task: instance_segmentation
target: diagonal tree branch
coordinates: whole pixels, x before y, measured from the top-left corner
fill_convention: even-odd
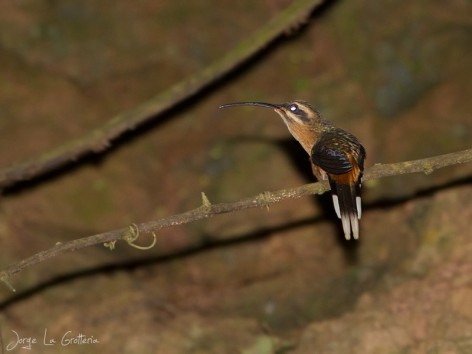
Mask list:
[[[298,198],[306,195],[321,194],[329,189],[327,183],[321,182],[303,185],[295,188],[263,193],[239,201],[227,203],[211,204],[202,192],[203,206],[186,212],[155,221],[134,225],[134,228],[128,227],[74,240],[64,243],[60,243],[50,249],[42,251],[7,268],[0,272],[0,280],[10,286],[9,279],[26,268],[47,260],[63,253],[80,249],[94,245],[124,240],[131,244],[140,232],[155,232],[161,229],[188,223],[222,214],[258,207],[262,207],[288,199]],[[417,160],[388,164],[377,164],[368,169],[363,177],[364,181],[399,175],[422,172],[428,174],[438,169],[453,165],[466,163],[472,161],[472,148],[458,152]]]
[[[145,102],[130,110],[117,115],[103,125],[91,131],[86,135],[36,157],[17,164],[0,171],[0,191],[21,181],[27,180],[52,171],[60,167],[77,160],[81,157],[91,153],[97,153],[105,150],[111,145],[112,141],[127,131],[132,130],[153,117],[166,111],[194,95],[206,87],[215,82],[245,62],[277,38],[304,23],[314,8],[321,4],[324,0],[297,0],[268,22],[257,32],[246,40],[242,42],[217,61]]]

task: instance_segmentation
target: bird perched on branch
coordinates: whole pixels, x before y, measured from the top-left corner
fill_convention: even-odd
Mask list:
[[[295,100],[297,101],[280,104],[275,104],[259,102],[240,102],[224,104],[219,108],[224,108],[236,106],[259,106],[273,109],[284,121],[293,137],[299,142],[310,157],[313,172],[318,180],[328,180],[331,190],[334,207],[337,215],[341,220],[345,237],[348,241],[352,235],[355,240],[359,238],[359,220],[361,216],[361,200],[360,193],[362,176],[364,168],[365,150],[356,137],[349,133],[335,126],[321,115],[318,110],[305,101]]]

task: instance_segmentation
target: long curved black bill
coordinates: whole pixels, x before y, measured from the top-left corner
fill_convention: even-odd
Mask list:
[[[259,102],[236,102],[234,103],[228,103],[220,106],[219,108],[224,108],[238,106],[257,106],[269,108],[276,109],[280,107],[280,105],[267,103]]]

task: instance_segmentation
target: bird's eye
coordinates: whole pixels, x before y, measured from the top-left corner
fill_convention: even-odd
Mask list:
[[[296,113],[298,110],[299,109],[297,104],[292,104],[289,106],[289,110],[294,113]]]

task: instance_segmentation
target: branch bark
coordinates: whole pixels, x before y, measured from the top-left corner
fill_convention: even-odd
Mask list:
[[[65,252],[77,250],[90,246],[124,240],[131,244],[140,232],[155,232],[161,229],[184,224],[222,214],[258,207],[264,207],[288,199],[298,198],[306,195],[321,194],[329,189],[327,182],[317,182],[290,189],[285,189],[272,192],[265,192],[258,195],[235,202],[227,203],[211,204],[202,192],[203,201],[201,206],[192,210],[155,221],[134,225],[134,228],[128,227],[78,239],[64,243],[59,243],[52,248],[38,253],[15,264],[0,272],[0,280],[4,282],[12,289],[9,282],[11,277],[29,267],[52,258]],[[453,165],[466,163],[472,161],[472,148],[458,152],[417,160],[388,164],[376,164],[367,170],[362,180],[366,181],[391,176],[422,172],[428,174],[438,169]]]
[[[152,118],[166,111],[194,95],[206,87],[215,82],[245,62],[277,38],[304,23],[314,9],[321,4],[324,0],[298,0],[290,5],[253,35],[238,45],[217,61],[200,71],[136,107],[112,118],[102,126],[91,131],[86,135],[64,145],[35,157],[0,171],[0,190],[10,187],[19,182],[31,179],[57,169],[91,153],[98,153],[107,149],[113,141],[127,131],[132,130]]]

